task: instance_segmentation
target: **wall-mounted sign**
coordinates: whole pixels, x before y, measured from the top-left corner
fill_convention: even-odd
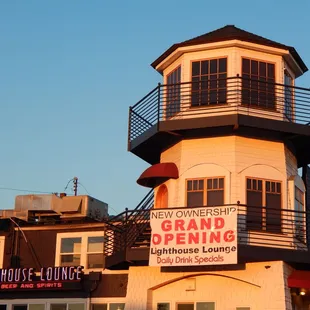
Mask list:
[[[80,282],[81,282],[83,275],[83,267],[81,266],[76,267],[68,266],[66,267],[53,267],[41,268],[38,272],[33,268],[18,268],[0,269],[0,291],[15,290],[37,290],[48,289],[52,290],[59,289],[77,289],[81,288]]]
[[[192,208],[152,210],[150,223],[152,231],[150,253],[149,266],[183,266],[206,265],[233,264],[237,264],[237,209],[234,207],[205,207],[201,208]]]

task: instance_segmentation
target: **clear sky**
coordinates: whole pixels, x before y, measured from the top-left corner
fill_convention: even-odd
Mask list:
[[[161,81],[161,77],[149,64],[174,43],[186,40],[232,23],[238,27],[296,48],[306,64],[310,67],[310,0],[215,1],[125,0],[121,1],[109,0],[55,0],[51,1],[15,0],[1,0],[0,5],[0,140],[1,144],[0,161],[0,187],[23,189],[47,192],[61,192],[72,177],[76,176],[91,195],[106,202],[116,211],[122,211],[125,207],[134,208],[148,190],[137,185],[135,181],[148,165],[127,151],[128,107],[134,104]],[[0,208],[13,208],[15,196],[24,192],[0,190]],[[297,86],[310,87],[310,72],[297,80]],[[80,193],[87,193],[81,186]],[[67,193],[72,193],[70,186]]]

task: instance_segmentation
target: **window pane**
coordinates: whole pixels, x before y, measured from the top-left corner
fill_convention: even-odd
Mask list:
[[[100,236],[96,237],[88,237],[88,252],[103,252],[104,246],[104,236]]]
[[[92,304],[92,310],[108,310],[108,304]]]
[[[193,62],[192,65],[192,76],[195,76],[200,75],[200,62]]]
[[[190,207],[197,206],[203,206],[203,192],[188,192],[187,195],[187,206],[192,206]]]
[[[62,238],[61,241],[61,253],[80,253],[81,251],[81,238]]]
[[[168,303],[158,303],[157,306],[157,310],[170,310],[170,304]]]
[[[13,305],[13,310],[27,310],[27,305]]]
[[[50,310],[66,310],[67,306],[67,304],[51,304],[50,306]]]
[[[83,303],[76,303],[72,304],[69,304],[68,306],[68,310],[84,310],[85,308],[85,304]]]
[[[242,72],[245,73],[250,74],[250,60],[248,59],[242,59]]]
[[[209,68],[208,70],[209,65],[209,61],[202,61],[201,64],[201,74],[204,75],[209,73]]]
[[[208,179],[207,182],[207,189],[212,189],[212,179]]]
[[[61,266],[79,266],[80,264],[80,255],[76,255],[78,254],[74,255],[61,255]]]
[[[7,305],[3,304],[1,305],[0,306],[0,310],[6,310],[7,309]]]
[[[208,206],[223,205],[224,203],[224,191],[222,190],[212,190],[207,192],[207,204]]]
[[[266,230],[272,232],[281,233],[282,229],[281,224],[281,195],[279,194],[270,193],[266,193]]]
[[[194,310],[194,304],[178,304],[177,306],[177,310]]]
[[[214,59],[210,61],[210,73],[216,73],[218,72],[217,67],[218,62],[217,59]]]
[[[110,303],[109,308],[109,310],[124,310],[125,308],[125,303]]]
[[[45,304],[29,304],[29,310],[45,310]]]
[[[268,64],[268,76],[269,78],[273,78],[275,75],[275,68],[274,64]]]
[[[225,58],[221,59],[219,59],[219,70],[220,74],[222,72],[227,72],[227,59]]]
[[[100,254],[88,254],[88,265],[87,263],[88,268],[103,268],[104,264],[104,254],[102,253],[98,253]]]
[[[198,302],[196,305],[196,310],[215,310],[215,303],[213,302]]]

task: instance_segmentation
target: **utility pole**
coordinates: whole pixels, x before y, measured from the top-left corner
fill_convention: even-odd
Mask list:
[[[78,178],[76,177],[73,178],[73,183],[74,195],[77,196],[78,181]]]

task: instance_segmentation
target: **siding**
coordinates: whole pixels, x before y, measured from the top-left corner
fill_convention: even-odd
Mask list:
[[[184,140],[161,154],[161,162],[171,161],[176,163],[179,169],[179,179],[166,182],[168,189],[170,207],[181,207],[186,205],[186,199],[185,185],[186,179],[191,178],[221,176],[225,176],[225,204],[238,202],[246,203],[245,186],[245,181],[246,177],[254,177],[282,181],[283,187],[283,193],[287,193],[287,177],[297,172],[297,167],[296,160],[293,154],[286,149],[283,143],[247,138],[236,136]],[[283,194],[283,207],[287,208],[287,195]]]

